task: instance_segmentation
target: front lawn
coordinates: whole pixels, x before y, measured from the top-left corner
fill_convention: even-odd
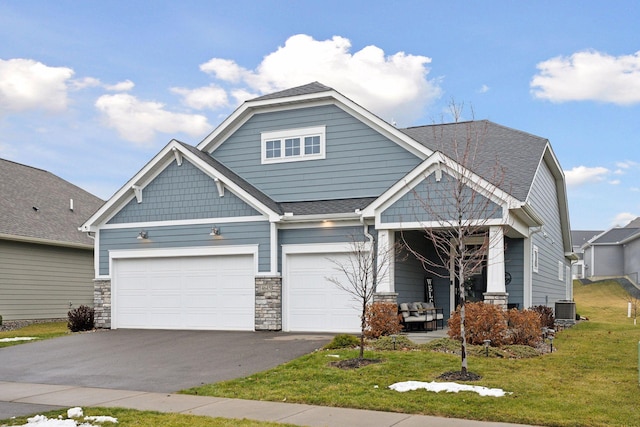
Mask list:
[[[0,348],[29,342],[33,342],[26,340],[6,341],[2,341],[3,339],[20,338],[30,337],[39,340],[57,337],[66,335],[70,333],[67,327],[67,322],[63,321],[58,322],[40,323],[32,324],[19,329],[8,331],[4,331],[0,332]]]
[[[474,393],[435,393],[422,390],[400,393],[387,388],[393,383],[411,380],[431,382],[446,371],[460,370],[459,356],[428,351],[408,351],[368,352],[365,357],[383,359],[383,363],[375,364],[353,370],[342,370],[329,366],[332,361],[355,357],[358,350],[322,350],[267,371],[246,378],[189,389],[184,393],[247,399],[281,401],[484,420],[555,426],[621,426],[638,424],[637,402],[640,397],[638,378],[638,346],[640,331],[627,316],[625,291],[614,283],[602,285],[574,286],[578,313],[591,319],[557,334],[553,353],[529,359],[510,359],[475,356],[469,357],[469,369],[484,378],[472,384],[501,389],[513,393],[503,397],[482,397]]]
[[[87,421],[87,423],[91,423],[96,426],[117,426],[155,427],[159,426],[168,427],[181,427],[185,426],[196,427],[294,427],[289,424],[282,424],[249,420],[230,419],[170,413],[163,413],[152,411],[142,411],[118,408],[83,408],[84,416],[108,416],[117,418],[118,423],[116,424],[109,422],[102,423]],[[0,420],[0,426],[21,426],[26,424],[29,417],[19,417],[6,420]],[[67,409],[47,412],[41,415],[45,416],[49,419],[56,419],[60,416],[65,420],[67,417]],[[83,419],[78,419],[79,423],[83,423]],[[39,424],[27,424],[37,426]]]

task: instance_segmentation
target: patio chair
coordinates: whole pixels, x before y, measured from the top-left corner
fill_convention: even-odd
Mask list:
[[[431,315],[433,321],[434,321],[436,331],[438,328],[438,322],[440,322],[440,328],[444,330],[444,321],[443,308],[435,307],[433,302],[422,302],[421,305],[423,310],[427,315]]]
[[[404,325],[406,330],[413,330],[414,326],[423,329],[427,330],[427,323],[433,321],[433,316],[427,313],[423,314],[420,313],[422,307],[418,307],[415,302],[410,304],[404,303],[399,304],[399,309],[402,316],[402,321]]]

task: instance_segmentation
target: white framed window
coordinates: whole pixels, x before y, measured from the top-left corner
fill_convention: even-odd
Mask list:
[[[533,244],[532,257],[532,268],[534,273],[538,273],[539,269],[539,250],[537,246]]]
[[[272,163],[312,160],[325,158],[325,126],[312,127],[295,129],[261,132],[261,164]]]
[[[558,261],[558,280],[560,281],[564,281],[564,265],[562,261]]]

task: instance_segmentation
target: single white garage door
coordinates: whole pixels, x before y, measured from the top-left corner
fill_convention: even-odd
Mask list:
[[[324,332],[338,332],[355,333],[360,331],[360,318],[361,304],[355,301],[351,295],[328,280],[327,277],[338,277],[347,283],[343,273],[336,270],[336,265],[329,260],[333,259],[343,263],[348,262],[348,255],[341,253],[315,253],[313,254],[286,254],[286,261],[284,307],[284,328],[289,331]]]
[[[227,256],[194,256],[155,258],[114,259],[113,266],[112,290],[114,299],[112,310],[113,315],[112,328],[180,329],[231,330],[254,330],[254,309],[255,293],[253,255],[229,255]]]

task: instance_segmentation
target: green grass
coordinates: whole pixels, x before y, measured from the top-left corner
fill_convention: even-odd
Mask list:
[[[60,322],[37,323],[16,330],[0,332],[0,338],[29,337],[35,337],[39,340],[52,338],[70,334],[66,322],[62,321]],[[23,344],[34,341],[14,341],[10,342],[0,342],[0,348],[15,345]]]
[[[168,427],[259,427],[275,427],[292,426],[289,424],[283,424],[245,420],[219,418],[213,418],[201,416],[167,413],[163,413],[152,411],[141,411],[118,408],[83,408],[84,416],[111,416],[118,419],[118,424],[107,422],[102,424],[93,422],[94,425],[112,426],[119,427],[155,427],[159,426]],[[29,417],[19,417],[14,419],[0,420],[0,426],[17,426],[26,424]],[[51,419],[56,418],[61,415],[65,420],[67,416],[66,409],[47,412],[42,414]]]
[[[357,350],[321,350],[270,370],[245,378],[189,389],[184,393],[248,399],[295,402],[331,406],[357,408],[484,420],[555,426],[623,426],[639,424],[637,405],[640,395],[638,380],[638,345],[640,330],[626,315],[626,293],[616,283],[583,286],[576,283],[575,292],[578,313],[591,319],[557,334],[554,344],[554,353],[532,358],[521,359],[489,358],[477,355],[469,357],[469,370],[483,376],[477,385],[500,388],[513,393],[502,398],[482,397],[474,393],[437,393],[422,391],[400,393],[387,389],[392,383],[409,380],[432,381],[445,371],[460,370],[460,359],[454,355],[425,351],[379,351],[366,353],[365,357],[383,359],[383,363],[371,365],[354,370],[340,370],[329,365],[337,354],[343,359],[357,356]]]

